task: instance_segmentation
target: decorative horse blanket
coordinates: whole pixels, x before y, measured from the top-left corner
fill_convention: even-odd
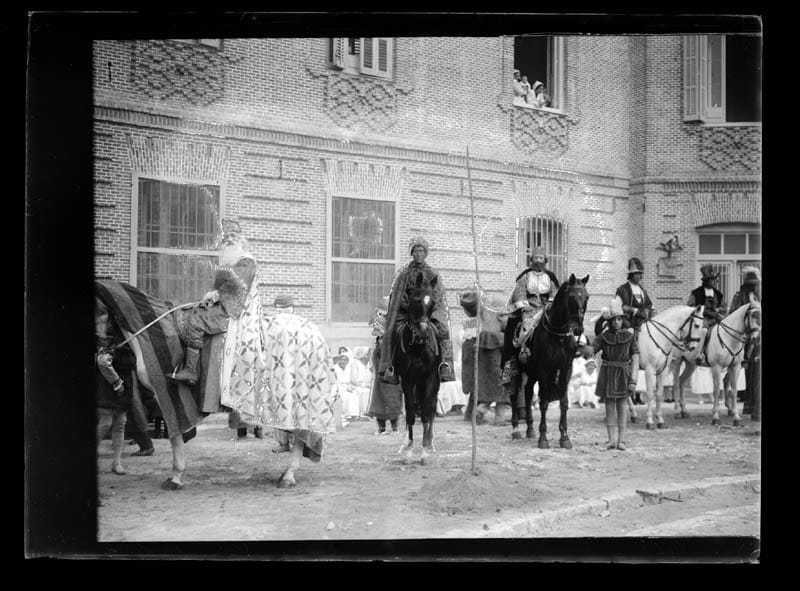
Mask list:
[[[169,434],[186,433],[200,422],[205,415],[200,409],[200,388],[191,389],[184,384],[167,379],[165,374],[172,372],[183,360],[184,352],[172,315],[168,314],[137,337],[141,350],[144,364]],[[170,305],[145,293],[132,285],[111,280],[96,280],[95,292],[114,315],[119,326],[133,334],[170,309]]]
[[[316,325],[296,315],[283,313],[264,320],[256,280],[248,293],[243,314],[237,319],[231,318],[225,338],[222,371],[221,404],[241,413],[243,421],[294,433],[295,437],[306,444],[307,457],[313,461],[320,461],[324,447],[324,435],[335,431],[334,406],[337,394],[333,360],[330,350]]]

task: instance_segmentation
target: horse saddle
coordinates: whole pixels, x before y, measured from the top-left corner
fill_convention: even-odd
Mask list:
[[[541,309],[527,309],[523,310],[522,320],[521,320],[516,329],[513,341],[514,348],[520,348],[529,338],[538,324],[544,310],[540,308]]]

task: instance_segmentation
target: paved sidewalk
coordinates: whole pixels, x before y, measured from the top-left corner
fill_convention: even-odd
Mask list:
[[[539,531],[569,520],[581,517],[600,514],[604,511],[620,511],[641,506],[642,502],[649,503],[672,502],[676,500],[687,501],[696,495],[723,489],[740,487],[745,488],[760,487],[761,481],[761,474],[713,478],[695,482],[671,483],[645,489],[622,489],[599,498],[555,510],[544,511],[531,515],[513,518],[492,524],[487,527],[461,528],[447,531],[442,537],[495,537],[535,537]],[[657,535],[653,533],[631,533],[625,535]],[[680,532],[681,523],[675,522],[676,532]],[[696,519],[690,524],[694,526],[701,522]]]

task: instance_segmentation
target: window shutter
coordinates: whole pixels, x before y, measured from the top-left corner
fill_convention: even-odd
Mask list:
[[[704,36],[691,35],[683,37],[684,87],[684,121],[703,121],[702,94],[703,85],[702,81],[704,65],[701,61],[700,49],[704,40]]]
[[[377,71],[374,62],[374,38],[361,38],[361,72],[366,74],[377,75]]]
[[[331,65],[340,69],[344,68],[345,48],[345,38],[333,38],[331,41]]]

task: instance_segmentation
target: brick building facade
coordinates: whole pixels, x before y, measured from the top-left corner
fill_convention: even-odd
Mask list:
[[[561,276],[591,274],[589,314],[596,314],[626,277],[627,258],[637,255],[645,265],[644,283],[659,310],[683,302],[699,281],[699,264],[711,261],[721,269],[728,299],[737,286],[740,267],[760,260],[761,184],[761,124],[690,113],[692,59],[685,37],[651,36],[568,36],[548,40],[543,77],[555,98],[552,108],[531,108],[515,101],[511,83],[513,68],[524,69],[514,37],[442,37],[335,39],[119,40],[94,42],[95,274],[135,283],[168,300],[192,299],[208,290],[212,234],[220,217],[239,219],[259,264],[259,288],[267,309],[279,292],[295,294],[299,312],[321,326],[332,344],[367,344],[369,314],[397,267],[409,261],[407,245],[412,235],[424,234],[432,245],[428,261],[443,274],[454,326],[463,319],[456,294],[474,282],[471,203],[465,152],[469,148],[481,282],[486,291],[505,298],[525,260],[525,249],[542,240]]]

